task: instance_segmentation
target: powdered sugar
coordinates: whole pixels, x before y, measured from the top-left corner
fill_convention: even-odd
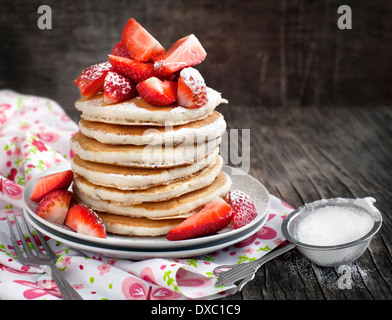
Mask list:
[[[308,244],[325,246],[342,244],[356,240],[367,234],[373,226],[373,220],[365,211],[343,207],[335,206],[328,206],[318,209],[314,212],[306,216],[299,224],[295,235],[298,240],[304,243]]]
[[[309,285],[316,283],[322,287],[332,290],[349,290],[355,287],[365,287],[367,281],[369,281],[371,276],[371,270],[363,268],[358,262],[347,263],[336,267],[319,267],[304,256],[296,251],[291,251],[283,255],[284,269],[289,273],[291,277],[299,278]]]
[[[131,80],[113,71],[109,71],[106,76],[103,88],[104,90],[104,99],[107,104],[107,96],[114,100],[110,102],[120,101],[133,96],[136,94],[135,87]]]
[[[195,108],[199,108],[205,105],[208,101],[207,96],[206,85],[204,79],[197,69],[190,67],[188,68],[184,68],[180,73],[180,77],[178,83],[178,95],[177,99],[179,104],[186,107]]]
[[[108,62],[104,62],[102,63],[93,65],[86,69],[80,76],[80,80],[86,81],[87,80],[97,79],[104,75],[109,71],[112,70],[112,65]]]

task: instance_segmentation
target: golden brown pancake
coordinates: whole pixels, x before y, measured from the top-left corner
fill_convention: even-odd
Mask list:
[[[222,115],[215,111],[205,119],[192,122],[187,124],[175,126],[143,126],[117,125],[94,121],[80,120],[79,125],[80,131],[86,136],[105,144],[144,145],[150,144],[155,145],[177,145],[182,143],[191,144],[204,142],[209,140],[213,140],[223,135],[226,128],[226,123]]]
[[[75,185],[73,191],[77,198],[93,209],[99,211],[113,214],[136,217],[145,217],[151,219],[161,219],[186,217],[199,207],[204,205],[219,196],[224,196],[229,191],[231,184],[231,178],[225,173],[220,171],[220,173],[213,183],[205,187],[169,200],[158,202],[146,202],[134,205],[118,205],[110,201],[93,199],[89,195],[82,193]]]
[[[117,145],[107,144],[103,144],[94,139],[86,137],[80,131],[71,138],[71,149],[81,158],[88,161],[118,165],[152,168],[158,167],[165,168],[173,167],[181,165],[193,163],[199,159],[201,159],[218,147],[221,141],[220,137],[214,140],[199,144],[185,145],[180,145],[171,147],[153,146]]]
[[[196,173],[186,178],[170,183],[160,185],[146,189],[138,190],[123,190],[95,185],[84,178],[75,173],[73,183],[79,190],[81,192],[96,200],[106,200],[119,205],[130,205],[145,202],[153,202],[164,201],[201,188],[211,184],[218,175],[221,170],[223,162],[222,158],[218,156],[216,161],[210,164],[199,172]]]

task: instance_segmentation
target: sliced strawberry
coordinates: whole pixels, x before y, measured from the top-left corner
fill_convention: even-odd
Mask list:
[[[106,75],[103,88],[104,90],[104,103],[109,104],[116,103],[128,99],[133,98],[136,94],[136,87],[134,83],[129,79],[118,73],[113,71],[109,71]]]
[[[90,97],[96,94],[102,90],[104,82],[105,77],[108,71],[112,70],[112,67],[109,62],[106,62],[94,65],[93,65],[85,69],[74,82],[79,88],[81,93],[85,97]]]
[[[146,30],[135,20],[132,18],[128,20],[128,21],[123,30],[121,40],[131,58],[135,60],[145,62],[150,60],[156,56],[162,54],[165,50],[161,44]]]
[[[36,214],[46,220],[55,223],[60,224],[60,225],[64,223],[72,196],[71,192],[67,190],[57,190],[52,192],[47,195],[40,201],[36,210]]]
[[[195,214],[189,217],[167,233],[166,238],[169,240],[182,240],[209,235],[213,234],[227,226],[232,221],[232,215],[231,206],[221,198],[217,196],[217,198],[208,203],[205,207]]]
[[[131,79],[136,83],[141,82],[151,77],[156,75],[154,68],[153,63],[147,63],[113,55],[109,55],[109,61],[113,67],[116,71]]]
[[[179,105],[188,108],[198,108],[202,107],[208,103],[207,94],[207,88],[204,80],[199,71],[193,68],[189,67],[181,70],[179,79],[178,80],[177,101]]]
[[[104,225],[102,221],[96,213],[91,209],[86,206],[79,204],[74,204],[68,211],[65,221],[65,225],[72,229],[78,233],[92,236],[102,238],[106,238],[106,230]]]
[[[190,67],[198,64],[202,62],[205,58],[207,54],[198,39],[192,34],[178,40],[165,52],[159,56],[154,59],[154,67],[157,73],[163,76],[167,76],[177,71],[186,67]]]
[[[38,178],[33,188],[30,198],[33,201],[38,202],[44,198],[48,194],[56,190],[64,190],[68,189],[73,179],[73,173],[71,169],[64,171],[45,176]]]
[[[239,190],[235,190],[229,192],[230,203],[233,211],[233,225],[235,230],[246,225],[252,221],[257,215],[257,211],[255,206],[250,196],[243,192]]]
[[[113,48],[111,54],[112,55],[126,58],[130,58],[130,56],[127,51],[125,47],[122,43],[123,42],[118,42]]]
[[[136,86],[138,92],[143,99],[151,104],[159,106],[163,106],[173,104],[176,100],[177,86],[177,82],[167,81],[162,81],[156,77],[152,77],[140,83]]]

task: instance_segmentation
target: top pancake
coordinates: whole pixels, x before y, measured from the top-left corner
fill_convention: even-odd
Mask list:
[[[143,100],[140,96],[114,104],[107,105],[103,101],[103,93],[90,98],[82,98],[76,101],[75,106],[78,110],[82,112],[81,118],[90,121],[95,121],[115,124],[130,125],[151,125],[155,126],[176,125],[185,124],[194,121],[203,119],[210,115],[219,104],[229,102],[222,98],[220,93],[208,87],[207,90],[208,104],[200,108],[189,109],[175,104],[168,106],[155,106],[150,104]]]

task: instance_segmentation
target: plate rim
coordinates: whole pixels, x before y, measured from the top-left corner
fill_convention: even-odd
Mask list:
[[[168,241],[162,236],[153,238],[157,240],[155,242],[151,239],[144,241],[145,237],[129,237],[125,236],[108,234],[109,238],[103,239],[91,236],[76,233],[65,226],[56,225],[38,216],[28,204],[31,201],[28,196],[28,191],[39,177],[51,174],[57,172],[71,169],[71,162],[65,162],[48,169],[36,175],[28,182],[23,191],[23,203],[24,207],[33,218],[42,224],[55,231],[77,239],[105,245],[112,245],[136,249],[163,248],[191,247],[197,245],[208,245],[208,243],[216,241],[239,234],[248,229],[252,228],[266,216],[269,210],[271,203],[271,199],[270,194],[267,189],[259,180],[237,168],[226,165],[223,165],[223,171],[227,173],[229,171],[237,173],[233,175],[245,175],[260,187],[265,194],[266,203],[262,213],[259,213],[257,217],[248,224],[240,229],[232,230],[228,232],[216,234],[204,237],[177,241]],[[131,241],[136,238],[143,241],[138,242],[133,242]]]
[[[169,250],[160,249],[156,250],[147,250],[143,248],[112,247],[108,246],[103,247],[99,244],[70,237],[64,238],[64,234],[51,229],[52,230],[47,230],[45,225],[40,224],[40,222],[35,220],[34,217],[30,216],[27,210],[23,210],[23,213],[30,224],[36,229],[56,241],[66,244],[74,249],[95,253],[105,256],[121,259],[129,259],[140,260],[150,258],[180,258],[195,257],[213,252],[235,244],[244,240],[250,237],[260,230],[264,226],[268,219],[268,215],[265,215],[257,224],[241,233],[237,236],[221,239],[206,246],[204,245],[181,248],[169,248]]]

